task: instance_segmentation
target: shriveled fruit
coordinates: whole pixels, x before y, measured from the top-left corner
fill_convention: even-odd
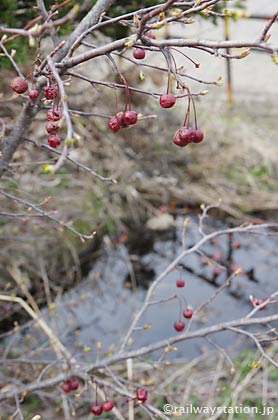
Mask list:
[[[120,111],[122,112],[118,112],[116,115],[117,120],[121,128],[126,127],[125,123],[124,122],[123,115],[124,117],[124,112]]]
[[[22,94],[27,91],[28,87],[28,85],[27,81],[23,78],[19,77],[15,77],[12,81],[10,85],[11,89],[15,92],[19,94]]]
[[[179,133],[180,139],[189,143],[193,141],[194,141],[195,137],[196,137],[196,133],[195,129],[194,129],[190,127],[182,127],[181,129],[180,127]]]
[[[52,86],[47,86],[43,88],[44,95],[46,99],[50,100],[55,99],[58,95],[58,87],[55,85],[50,85]]]
[[[50,121],[57,121],[61,119],[63,115],[63,113],[61,109],[60,108],[56,108],[54,109],[49,109],[47,112],[47,119]]]
[[[180,130],[177,130],[174,135],[173,138],[173,140],[174,144],[175,144],[180,147],[184,147],[190,143],[190,141],[182,140],[180,137]]]
[[[45,127],[46,131],[50,134],[56,134],[59,129],[59,128],[58,124],[53,121],[48,121]]]
[[[167,93],[166,94],[162,94],[160,97],[160,104],[162,108],[169,108],[173,107],[176,101],[175,95]]]
[[[138,390],[137,388],[136,395],[136,399],[139,401],[144,402],[146,401],[148,397],[148,393],[146,389],[144,388],[139,388]]]
[[[137,120],[138,120],[138,116],[136,112],[131,110],[132,111],[128,111],[124,112],[123,116],[123,120],[125,125],[131,125],[136,124]]]
[[[51,134],[48,138],[48,143],[50,147],[55,148],[59,146],[61,142],[61,141],[60,137],[55,134]]]
[[[121,127],[116,116],[112,116],[108,121],[108,126],[113,132],[117,132]]]

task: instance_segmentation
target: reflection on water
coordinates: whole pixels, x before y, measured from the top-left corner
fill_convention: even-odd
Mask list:
[[[167,266],[182,250],[181,237],[183,218],[177,219],[177,229],[156,238],[146,254],[142,254],[142,237],[140,243],[140,255],[136,255],[136,243],[129,244],[133,254],[128,254],[128,248],[122,244],[104,253],[97,261],[87,277],[77,287],[66,293],[51,312],[51,320],[56,322],[59,339],[77,356],[82,354],[82,359],[92,360],[96,355],[97,342],[102,342],[102,352],[114,351],[118,348],[133,318],[134,314],[143,302],[149,282],[163,271]],[[202,249],[203,255],[192,254],[183,259],[178,267],[163,279],[156,290],[154,298],[159,300],[177,293],[182,296],[181,301],[195,308],[205,302],[226,279],[231,272],[241,266],[243,273],[234,278],[230,287],[223,290],[212,303],[201,312],[194,321],[191,328],[194,329],[242,317],[250,311],[249,295],[254,295],[259,298],[267,296],[277,290],[278,254],[278,237],[242,234],[231,237],[223,236],[205,245]],[[130,348],[135,348],[177,334],[172,325],[179,318],[180,308],[178,299],[150,306],[138,325],[151,324],[151,328],[137,330],[133,336],[133,342]],[[203,346],[211,347],[205,339],[198,339],[178,344],[174,356],[181,355],[187,357],[192,357],[199,353]],[[188,247],[196,243],[199,237],[197,219],[191,216],[184,243]],[[220,346],[229,346],[235,344],[237,336],[230,333],[220,333],[210,337]],[[38,329],[30,328],[32,339],[42,341],[42,336]],[[186,285],[181,289],[176,288],[176,280],[180,277],[184,278]],[[273,305],[265,311],[258,313],[265,315],[277,311],[277,306]],[[139,283],[135,292],[131,291],[130,277]],[[214,230],[224,226],[216,222],[208,228]],[[219,265],[227,267],[223,270],[219,269]]]

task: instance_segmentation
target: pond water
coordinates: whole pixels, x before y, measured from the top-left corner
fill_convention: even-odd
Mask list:
[[[184,218],[178,217],[176,221],[176,227],[162,234],[151,236],[143,232],[135,234],[135,240],[126,245],[120,244],[103,252],[101,256],[94,264],[87,277],[74,288],[65,294],[56,305],[56,309],[51,311],[49,322],[55,322],[58,336],[72,353],[81,360],[93,361],[97,354],[98,343],[102,343],[102,353],[115,351],[120,345],[136,312],[144,300],[148,286],[182,251],[182,229]],[[278,256],[278,236],[268,236],[244,234],[234,234],[233,238],[222,236],[202,247],[202,253],[219,262],[228,261],[227,268],[218,275],[215,271],[215,265],[206,263],[204,256],[194,253],[183,259],[178,267],[169,273],[160,283],[155,292],[153,299],[157,300],[164,299],[177,293],[181,296],[180,300],[171,300],[150,306],[140,321],[138,325],[151,324],[150,329],[139,329],[132,335],[133,343],[127,348],[136,348],[178,334],[173,327],[173,323],[179,318],[180,308],[179,301],[188,303],[192,308],[196,308],[209,299],[226,279],[230,271],[240,266],[244,272],[234,278],[230,287],[223,290],[194,320],[191,326],[192,330],[241,317],[249,313],[251,308],[248,296],[253,295],[259,298],[267,296],[277,290]],[[206,339],[195,339],[178,344],[174,357],[181,356],[191,358],[197,355],[206,348],[212,349]],[[186,247],[190,247],[197,242],[200,237],[198,230],[198,219],[193,215],[190,219],[185,238]],[[238,336],[225,332],[211,336],[214,342],[223,347],[238,345]],[[34,340],[41,341],[42,337],[39,331],[30,327],[29,332]],[[278,311],[276,304],[257,314],[265,316]],[[223,228],[223,222],[213,221],[207,231]],[[176,288],[176,280],[181,277],[186,281],[185,288]],[[130,277],[137,280],[136,290],[132,290]]]

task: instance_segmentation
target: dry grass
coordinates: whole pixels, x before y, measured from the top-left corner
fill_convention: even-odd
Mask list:
[[[148,392],[148,403],[162,411],[165,404],[172,406],[176,413],[172,414],[173,418],[202,420],[206,418],[213,420],[258,420],[262,418],[260,411],[267,407],[273,407],[274,413],[269,412],[268,419],[275,420],[277,412],[277,369],[267,363],[256,350],[245,350],[239,355],[233,357],[230,351],[218,353],[204,348],[200,355],[191,360],[178,359],[166,360],[156,363],[148,361],[133,361],[132,368],[132,385],[130,381],[126,366],[122,364],[111,367],[113,374],[130,392],[134,394],[134,386],[147,388]],[[43,413],[46,418],[64,419],[62,405],[58,387],[51,387],[45,391],[27,397],[21,407],[24,414],[29,418],[33,415]],[[88,391],[84,390],[82,383],[78,392],[74,395],[68,396],[71,400],[71,409],[76,419],[83,420],[88,419],[89,405],[93,398]],[[31,366],[23,365],[21,369],[14,370],[16,366],[7,364],[2,372],[9,375],[12,373],[18,380],[26,378],[30,379],[30,375],[36,377],[43,367],[39,364]],[[119,410],[125,418],[129,419],[127,399],[124,395],[118,394],[112,387],[116,385],[111,380],[111,388],[106,381],[106,391],[110,398],[114,400]],[[195,413],[194,409],[213,409],[218,407],[244,408],[257,409],[259,414],[252,413],[246,414],[233,412],[219,413],[216,409],[213,415]],[[150,416],[145,413],[139,405],[135,404],[132,410],[136,419],[146,419]],[[8,406],[14,402],[9,400],[4,402],[0,410],[0,416],[12,411]],[[268,354],[275,358],[278,350],[277,345],[274,344],[267,349]],[[52,369],[49,365],[48,372],[51,376],[57,374],[57,366]],[[110,415],[109,419],[117,418]]]

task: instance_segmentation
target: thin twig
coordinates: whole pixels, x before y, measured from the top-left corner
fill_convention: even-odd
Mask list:
[[[32,209],[46,218],[57,224],[61,227],[67,230],[68,230],[78,236],[83,243],[86,239],[92,239],[96,232],[94,231],[92,234],[88,235],[81,234],[81,233],[67,223],[59,219],[47,212],[41,209],[37,205],[25,200],[11,194],[3,191],[4,190],[0,190],[0,194],[4,196],[9,199],[13,200],[27,207]]]

